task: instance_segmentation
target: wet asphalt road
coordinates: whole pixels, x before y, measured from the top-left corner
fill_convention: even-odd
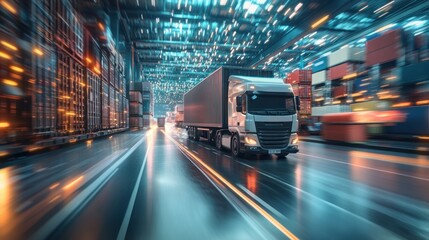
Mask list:
[[[370,150],[355,149],[314,143],[300,142],[300,153],[289,155],[287,159],[277,159],[273,156],[261,156],[248,159],[233,159],[230,153],[216,150],[209,143],[189,141],[183,129],[168,128],[122,133],[110,137],[82,143],[46,153],[24,157],[0,163],[0,239],[297,239],[428,239],[429,232],[429,157],[416,155]]]

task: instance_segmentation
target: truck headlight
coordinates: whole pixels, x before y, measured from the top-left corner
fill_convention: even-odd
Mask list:
[[[291,137],[291,144],[296,145],[298,144],[299,138],[298,140],[298,135],[296,134],[292,134]]]
[[[254,139],[250,137],[245,137],[245,143],[248,145],[257,145],[257,141]]]

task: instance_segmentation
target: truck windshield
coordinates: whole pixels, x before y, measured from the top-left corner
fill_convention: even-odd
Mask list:
[[[261,115],[288,115],[295,114],[296,112],[294,97],[292,96],[260,94],[249,94],[247,97],[248,107],[247,105],[247,110],[250,114]]]

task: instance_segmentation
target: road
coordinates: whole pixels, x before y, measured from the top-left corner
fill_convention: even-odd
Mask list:
[[[217,150],[205,141],[197,142],[188,140],[185,131],[168,126],[164,129],[153,128],[145,131],[130,131],[109,137],[81,143],[49,152],[20,158],[0,163],[0,239],[344,239],[427,239],[429,229],[429,157],[416,155],[381,151],[356,149],[301,141],[299,154],[290,154],[286,159],[277,159],[273,156],[261,156],[248,159],[234,159],[229,152]]]

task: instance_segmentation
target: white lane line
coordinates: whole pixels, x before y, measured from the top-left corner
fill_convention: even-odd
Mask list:
[[[125,239],[131,217],[135,203],[137,195],[138,189],[140,185],[144,169],[146,165],[149,149],[150,148],[148,148],[145,155],[141,168],[132,193],[129,203],[127,207],[127,210],[121,225],[118,235],[116,239],[121,240]]]
[[[194,152],[194,153],[199,155],[199,153],[197,151],[193,150],[191,151]]]
[[[41,227],[31,238],[36,240],[41,239],[45,239],[56,229],[70,216],[79,209],[83,208],[84,203],[87,203],[101,188],[113,175],[117,170],[117,168],[147,139],[144,137],[139,141],[128,151],[110,167],[99,177],[95,180],[86,188],[75,197],[64,207],[60,210]]]
[[[397,175],[405,177],[412,178],[425,181],[429,181],[429,179],[425,178],[418,177],[410,175],[394,172],[380,169],[376,168],[369,167],[356,164],[354,164],[337,160],[330,159],[322,157],[300,153],[297,153],[297,154],[309,157],[316,158],[327,161],[329,161],[342,164],[349,165],[353,166],[367,169],[380,172]]]
[[[267,209],[279,217],[282,217],[287,218],[287,217],[278,211],[273,207],[264,201],[252,192],[246,188],[246,187],[239,183],[236,184],[236,185],[249,195],[256,201],[266,208]]]

